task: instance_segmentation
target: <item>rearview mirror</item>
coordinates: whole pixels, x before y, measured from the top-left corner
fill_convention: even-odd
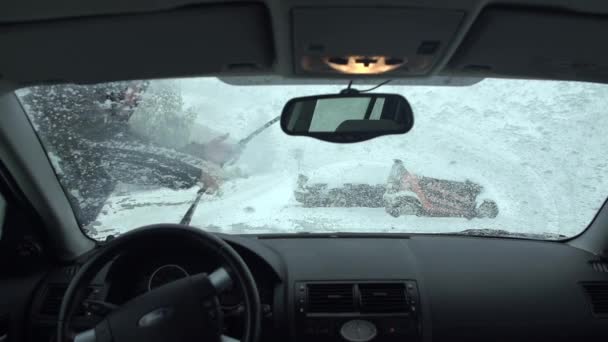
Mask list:
[[[394,94],[347,94],[325,95],[296,98],[291,100],[285,105],[281,117],[281,126],[286,135],[309,136],[325,141],[347,143],[367,140],[383,135],[402,134],[406,133],[412,128],[414,120],[411,106],[403,96]]]

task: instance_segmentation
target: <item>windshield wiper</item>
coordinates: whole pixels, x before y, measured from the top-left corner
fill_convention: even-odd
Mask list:
[[[456,232],[452,232],[440,233],[438,234],[451,235],[461,235],[483,237],[497,237],[520,238],[528,239],[545,240],[559,240],[568,237],[562,234],[552,233],[532,233],[512,232],[501,229],[485,229],[467,229],[460,231]]]
[[[203,184],[197,192],[196,196],[193,202],[186,212],[185,214],[180,221],[180,224],[185,225],[189,225],[190,222],[203,194],[205,193],[206,189]]]

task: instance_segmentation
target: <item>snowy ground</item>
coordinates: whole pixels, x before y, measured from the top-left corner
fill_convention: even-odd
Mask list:
[[[252,141],[235,167],[243,175],[223,183],[220,196],[203,198],[192,219],[192,225],[214,231],[233,233],[331,232],[452,232],[476,228],[504,229],[511,232],[560,234],[570,236],[578,233],[588,225],[604,201],[608,188],[608,164],[604,151],[608,150],[608,138],[602,131],[608,124],[608,86],[560,82],[486,80],[474,86],[458,88],[424,87],[383,87],[382,92],[403,94],[411,101],[416,120],[413,131],[405,135],[384,137],[358,144],[344,145],[326,143],[307,138],[285,136],[277,124]],[[499,205],[499,215],[494,219],[435,218],[410,216],[393,218],[381,208],[303,208],[294,199],[293,192],[299,172],[310,176],[311,180],[338,186],[342,183],[384,184],[394,158],[402,159],[409,170],[424,176],[463,181],[469,179],[485,187],[479,199],[492,199]],[[184,103],[198,113],[197,123],[219,132],[229,132],[232,138],[238,140],[280,113],[283,104],[291,97],[338,91],[341,87],[232,87],[210,79],[190,79],[180,81]],[[146,224],[179,221],[195,196],[197,188],[181,191],[149,189],[117,190],[107,202],[95,225],[98,239]]]

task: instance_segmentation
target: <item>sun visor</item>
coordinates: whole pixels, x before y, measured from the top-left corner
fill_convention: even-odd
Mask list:
[[[88,83],[115,80],[191,76],[202,74],[224,73],[242,75],[270,70],[274,59],[273,41],[268,12],[264,6],[256,4],[192,7],[171,11],[145,14],[112,16],[81,19],[72,19],[0,25],[0,77],[23,84],[45,81],[52,82],[75,82]]]
[[[427,75],[443,54],[460,25],[464,15],[462,11],[394,8],[299,8],[292,11],[294,42],[295,70],[297,74],[314,75],[378,75],[383,74],[399,76],[416,76]]]
[[[474,24],[448,65],[450,75],[465,75],[469,76],[482,75],[486,77],[497,76],[547,79],[578,80],[604,82],[608,81],[608,45],[603,42],[603,37],[608,37],[608,17],[536,10],[493,8],[484,10]]]

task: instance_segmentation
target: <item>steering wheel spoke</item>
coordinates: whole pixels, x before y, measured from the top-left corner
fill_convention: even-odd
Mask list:
[[[241,341],[235,338],[225,335],[221,335],[220,340],[220,342],[241,342]]]
[[[73,342],[97,342],[97,337],[96,332],[94,328],[93,328],[75,334],[73,338]]]
[[[224,267],[220,267],[210,274],[208,276],[209,281],[216,291],[216,294],[220,294],[226,291],[231,289],[233,285],[233,281],[228,271]]]

